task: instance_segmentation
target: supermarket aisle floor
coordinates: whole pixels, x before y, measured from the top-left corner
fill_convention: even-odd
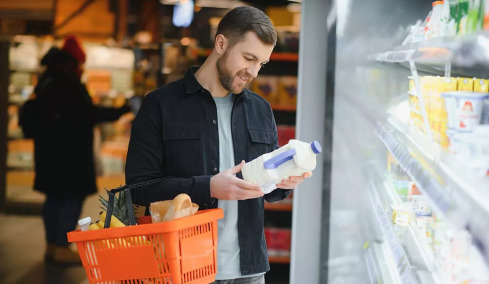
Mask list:
[[[42,220],[40,216],[7,215],[0,214],[0,257],[0,282],[4,284],[22,284],[26,283],[33,284],[84,284],[88,282],[84,269],[81,265],[63,267],[44,261],[45,240]],[[97,195],[93,195],[88,197],[84,205],[82,216],[90,216],[94,219],[99,209],[99,204]]]

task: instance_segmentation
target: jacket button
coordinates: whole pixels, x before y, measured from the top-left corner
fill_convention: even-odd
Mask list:
[[[213,170],[214,173],[217,173],[218,171],[217,167],[214,167]]]
[[[213,120],[212,122],[215,126],[217,124],[217,120]]]

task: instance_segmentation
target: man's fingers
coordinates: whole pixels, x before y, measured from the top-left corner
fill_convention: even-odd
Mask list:
[[[302,177],[304,178],[308,178],[312,177],[313,173],[311,172],[308,172],[304,173]]]
[[[236,174],[240,172],[242,168],[245,164],[245,162],[243,159],[239,164],[231,168],[230,169],[232,174]]]
[[[235,185],[242,189],[251,190],[260,191],[261,193],[261,189],[260,186],[247,181],[242,180],[237,178],[236,184]]]

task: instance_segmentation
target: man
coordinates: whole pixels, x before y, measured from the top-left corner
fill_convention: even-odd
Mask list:
[[[131,184],[167,176],[163,182],[150,186],[133,189],[132,196],[135,204],[146,205],[155,201],[173,199],[178,193],[186,193],[203,209],[220,207],[224,209],[224,218],[218,221],[218,262],[217,283],[242,283],[264,283],[264,273],[269,270],[269,266],[263,229],[264,199],[271,202],[283,199],[305,178],[312,174],[308,173],[301,177],[291,177],[277,185],[278,189],[264,196],[259,186],[242,180],[240,172],[245,162],[278,148],[277,131],[272,111],[268,102],[243,87],[257,76],[261,67],[268,62],[277,39],[276,32],[268,17],[260,10],[250,7],[238,7],[226,13],[218,27],[213,51],[200,68],[191,68],[182,79],[162,87],[148,94],[133,124],[126,167],[126,182]]]

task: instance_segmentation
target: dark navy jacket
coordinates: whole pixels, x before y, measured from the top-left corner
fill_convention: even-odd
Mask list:
[[[199,84],[194,75],[196,68],[190,68],[182,79],[164,86],[148,94],[143,103],[133,124],[126,165],[126,184],[133,184],[163,177],[169,177],[162,182],[133,189],[132,194],[134,204],[147,205],[151,202],[172,199],[180,193],[187,193],[200,209],[217,208],[217,201],[210,196],[210,178],[219,172],[219,137],[216,105],[210,93]],[[271,108],[268,102],[254,93],[246,90],[235,96],[231,121],[235,160],[237,164],[242,160],[248,162],[261,155],[278,148],[277,129]],[[269,266],[263,229],[264,217],[264,199],[271,202],[283,199],[290,194],[290,190],[277,189],[261,198],[238,201],[238,226],[240,250],[241,271],[243,275],[269,271]]]

